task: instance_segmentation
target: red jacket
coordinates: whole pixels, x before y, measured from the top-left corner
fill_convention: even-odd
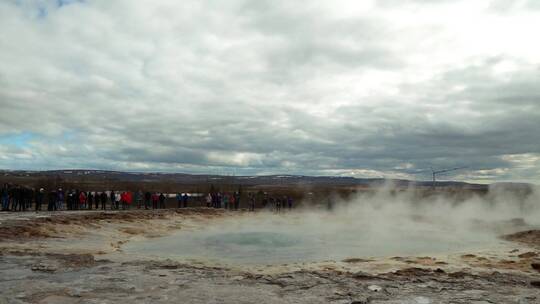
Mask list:
[[[85,204],[86,202],[86,194],[84,192],[80,192],[79,199],[80,204]]]

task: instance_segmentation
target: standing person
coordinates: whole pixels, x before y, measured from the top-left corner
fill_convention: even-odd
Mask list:
[[[158,195],[156,192],[154,192],[151,197],[152,201],[152,205],[153,209],[157,209],[158,207],[159,196]]]
[[[221,208],[222,206],[222,194],[223,193],[219,192],[217,194],[217,208]]]
[[[20,185],[17,189],[15,199],[16,197],[16,205],[15,210],[16,212],[18,207],[19,210],[18,211],[23,211],[23,209],[25,209],[23,198],[23,188],[20,187]]]
[[[212,203],[212,197],[211,193],[208,193],[207,197],[206,195],[206,204],[208,208],[211,207]]]
[[[291,210],[292,210],[293,205],[293,201],[292,197],[288,196],[287,199],[288,209]]]
[[[92,210],[93,205],[94,201],[94,196],[93,192],[89,191],[87,195],[87,208],[88,210]]]
[[[129,209],[130,206],[131,194],[128,190],[127,192],[126,190],[124,200],[125,200],[125,204],[124,209]]]
[[[80,198],[81,194],[80,196],[81,191],[79,189],[75,189],[74,204],[74,206],[75,210],[79,210],[80,208]]]
[[[132,205],[134,205],[134,193],[130,191],[128,193],[128,208],[131,208]]]
[[[75,189],[71,189],[70,192],[69,203],[70,207],[69,210],[76,210],[76,206],[78,199],[78,197],[76,197],[77,193]]]
[[[73,196],[72,194],[71,210],[77,210],[78,208],[79,195],[79,191],[77,189],[73,189],[75,190],[72,190]]]
[[[137,190],[139,191],[135,192],[135,200],[137,205],[137,209],[141,209],[142,208],[143,200],[143,194],[142,190]]]
[[[133,204],[133,193],[131,191],[127,191],[126,193],[126,197],[127,209],[130,209],[132,204]]]
[[[126,192],[122,192],[120,195],[120,200],[122,208],[122,210],[125,210],[126,209],[127,199],[127,194]]]
[[[48,195],[48,206],[47,210],[50,211],[55,211],[57,210],[58,202],[58,193],[53,190],[51,190]]]
[[[117,193],[115,196],[115,200],[114,202],[116,211],[120,209],[120,205],[121,197],[120,193]]]
[[[236,197],[233,192],[233,194],[231,196],[230,194],[229,201],[229,208],[230,210],[234,210],[236,202]]]
[[[13,197],[13,186],[8,184],[6,187],[6,191],[7,195],[5,197],[7,198],[5,202],[6,204],[6,211],[7,211],[11,210],[10,206],[12,205]]]
[[[124,193],[124,197],[123,208],[124,210],[129,209],[130,201],[130,193],[131,192],[127,191],[125,192]]]
[[[68,194],[67,201],[67,209],[69,210],[73,210],[75,209],[74,204],[74,199],[75,193],[73,189],[71,189]]]
[[[255,196],[252,194],[249,195],[250,199],[249,197],[250,203],[250,211],[254,211],[255,209]]]
[[[25,212],[28,208],[29,211],[31,208],[32,202],[34,198],[35,194],[33,189],[28,188],[24,188],[23,194],[24,208]]]
[[[74,189],[72,190],[71,191],[72,194],[71,199],[71,210],[77,210],[78,202],[79,199],[78,196],[79,195],[78,190]]]
[[[99,203],[101,199],[100,193],[96,191],[94,196],[95,206],[95,210],[98,210],[99,208]]]
[[[106,210],[107,196],[106,192],[104,191],[103,191],[100,196],[101,204],[101,208],[102,210]]]
[[[10,195],[12,199],[11,206],[11,211],[17,211],[18,205],[18,187],[16,184],[11,190],[11,195]]]
[[[67,210],[72,210],[72,204],[73,190],[69,190],[67,194]]]
[[[16,201],[16,185],[12,186],[8,189],[8,191],[10,200],[10,204],[8,201],[8,206],[7,210],[10,211],[15,211]]]
[[[265,209],[267,208],[268,204],[268,198],[266,194],[264,194],[262,201],[262,208]]]
[[[64,206],[65,194],[61,187],[60,187],[56,193],[56,200],[54,208],[54,210],[64,210]]]
[[[228,209],[229,205],[229,195],[228,193],[224,193],[222,197],[222,200],[224,209]]]
[[[212,192],[211,194],[212,202],[212,206],[213,208],[217,208],[217,196],[215,192]]]
[[[109,197],[111,201],[111,210],[114,209],[114,201],[116,200],[114,190],[111,190],[111,193],[109,193]]]
[[[182,206],[182,193],[178,193],[176,194],[177,204],[177,208],[181,208]]]
[[[86,194],[84,191],[80,191],[79,194],[79,205],[81,210],[86,208],[87,199]]]
[[[2,205],[2,211],[7,211],[9,208],[9,191],[8,186],[9,185],[5,184],[4,185],[0,192],[0,198]]]
[[[237,210],[238,210],[240,203],[241,196],[240,191],[236,191],[238,192],[235,192],[235,197],[234,202],[235,200],[234,209]]]
[[[272,211],[275,211],[275,202],[273,197],[269,197],[268,202],[269,209]]]
[[[145,210],[148,210],[150,207],[150,203],[152,198],[152,194],[148,191],[146,191],[144,195],[145,205]]]
[[[19,211],[26,211],[25,194],[25,188],[21,187],[19,188],[19,192],[18,207]]]
[[[188,193],[184,193],[182,197],[183,207],[186,208],[188,207],[188,202],[189,198]]]
[[[261,190],[259,190],[255,195],[255,203],[263,206],[262,207],[264,210],[263,200],[264,196],[264,192]]]
[[[35,202],[36,202],[35,209],[36,213],[38,211],[41,211],[41,208],[45,193],[45,190],[42,188],[40,188],[39,191],[36,192]]]
[[[165,195],[162,193],[160,193],[159,198],[159,207],[160,209],[164,209],[165,207]]]
[[[27,198],[28,205],[27,206],[28,209],[31,209],[32,201],[34,201],[38,190],[32,189],[28,189]]]

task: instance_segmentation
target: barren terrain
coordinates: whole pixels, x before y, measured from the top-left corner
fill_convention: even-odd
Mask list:
[[[540,231],[534,230],[506,236],[512,246],[476,252],[431,256],[355,257],[339,260],[271,265],[236,265],[209,263],[198,261],[152,258],[125,253],[123,247],[126,243],[168,235],[175,231],[203,229],[209,223],[235,217],[254,216],[246,212],[236,213],[204,208],[175,210],[110,212],[85,212],[2,214],[0,226],[0,291],[0,303],[273,303],[538,303],[540,299],[540,276],[538,258],[540,251]]]

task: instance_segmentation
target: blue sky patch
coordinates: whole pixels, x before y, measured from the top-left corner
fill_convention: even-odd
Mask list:
[[[10,134],[0,135],[0,144],[3,145],[9,145],[14,146],[20,148],[24,148],[30,146],[30,141],[36,138],[36,135],[30,132],[23,132],[21,133],[14,133]]]

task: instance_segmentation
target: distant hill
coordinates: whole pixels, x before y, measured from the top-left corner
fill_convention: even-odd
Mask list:
[[[128,182],[172,182],[181,184],[224,183],[231,184],[254,185],[316,185],[339,186],[358,186],[375,187],[390,183],[398,187],[407,187],[411,186],[422,187],[432,187],[432,181],[414,181],[399,179],[363,178],[332,176],[277,175],[249,176],[232,176],[197,174],[173,173],[122,172],[118,171],[90,170],[67,170],[34,171],[0,170],[0,175],[6,178],[12,177],[51,178],[60,178],[67,181],[90,180],[106,180]],[[437,187],[443,187],[465,189],[487,189],[490,185],[468,183],[453,181],[440,181],[435,183]],[[496,184],[500,187],[528,187],[528,184]]]

